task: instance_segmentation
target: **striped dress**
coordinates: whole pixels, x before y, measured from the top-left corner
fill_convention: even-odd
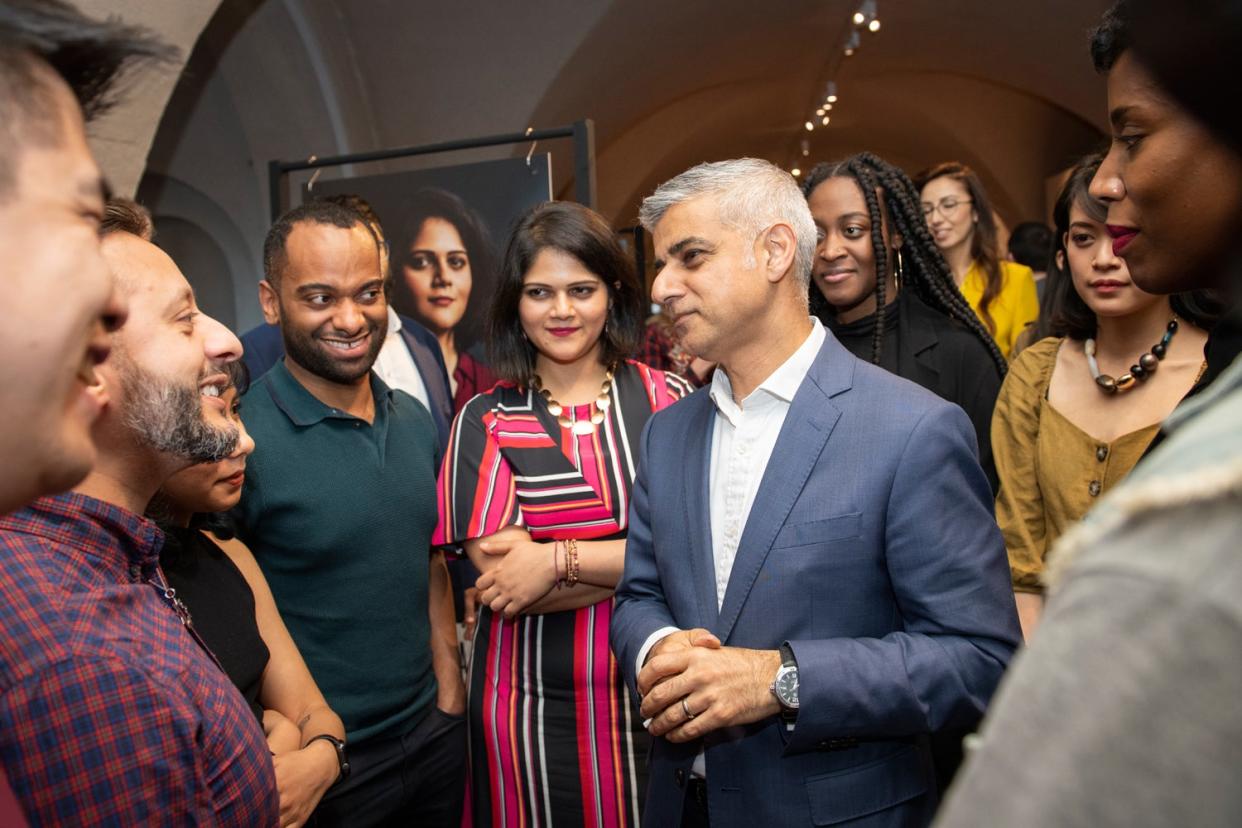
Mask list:
[[[481,608],[468,683],[473,824],[517,827],[638,825],[646,779],[647,735],[609,647],[612,598],[578,610],[506,619]],[[673,403],[692,390],[681,378],[632,361],[617,369],[606,419],[590,434],[579,436],[560,426],[537,393],[505,383],[471,399],[455,420],[439,483],[439,522],[433,543],[452,544],[493,534],[509,524],[523,525],[537,542],[557,539],[602,540],[625,538],[641,430],[652,413]],[[566,407],[565,416],[575,420],[590,417],[594,406]]]

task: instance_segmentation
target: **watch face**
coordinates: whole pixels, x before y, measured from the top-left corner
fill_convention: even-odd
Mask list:
[[[797,708],[799,704],[798,691],[799,687],[798,672],[794,667],[779,671],[775,684],[775,692],[780,702],[785,706],[791,708]]]

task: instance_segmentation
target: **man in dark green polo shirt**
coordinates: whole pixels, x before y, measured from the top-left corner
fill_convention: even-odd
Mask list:
[[[347,728],[349,776],[327,792],[316,812],[320,825],[456,825],[460,822],[465,770],[464,694],[458,666],[452,600],[443,557],[428,550],[436,519],[437,430],[427,410],[407,393],[391,390],[370,370],[386,335],[387,309],[376,238],[359,216],[331,203],[312,202],[287,212],[273,227],[266,239],[260,296],[267,322],[279,325],[287,354],[243,397],[243,418],[258,447],[250,460],[238,515],[241,531],[269,581],[282,616],[320,688]]]

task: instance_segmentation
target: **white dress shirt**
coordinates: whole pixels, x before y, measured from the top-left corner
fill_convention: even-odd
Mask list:
[[[802,345],[739,404],[734,401],[731,384],[724,370],[715,371],[709,393],[717,411],[713,427],[709,473],[709,513],[718,609],[722,606],[738,547],[761,482],[794,396],[808,373],[827,335],[819,319],[812,318],[812,330]],[[637,656],[637,668],[641,670],[650,649],[665,636],[679,629],[666,626],[654,632],[644,643]],[[704,757],[701,751],[696,758],[692,773],[705,777]]]
[[[430,411],[430,401],[425,384],[409,350],[400,334],[402,323],[399,315],[389,305],[388,310],[388,331],[384,342],[372,368],[384,383],[391,388],[404,391],[414,397]]]

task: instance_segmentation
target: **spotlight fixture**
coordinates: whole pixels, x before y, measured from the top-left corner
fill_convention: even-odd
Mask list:
[[[822,117],[826,111],[824,107],[819,107],[815,112],[816,116]]]
[[[845,43],[844,48],[844,54],[846,57],[853,56],[860,45],[860,38],[858,32],[855,30],[850,32],[850,34]]]
[[[853,24],[860,27],[878,18],[877,0],[862,0],[858,10],[853,14],[852,19]]]
[[[799,167],[794,167],[791,171],[792,177],[798,177],[801,175],[801,171]]]
[[[823,126],[825,126],[829,125],[830,121],[830,117],[828,116],[824,116],[821,122]]]
[[[837,85],[835,81],[829,81],[827,86],[825,99],[828,104],[834,103],[838,100]]]
[[[870,32],[874,33],[879,31],[881,27],[881,21],[877,18],[870,21],[867,27]]]
[[[809,156],[809,140],[804,138],[801,142],[801,153],[803,157]]]
[[[825,103],[823,107],[822,107],[825,112],[825,113],[832,110],[833,108],[833,104],[831,103]]]
[[[808,120],[805,124],[805,128],[807,132],[813,131],[814,127],[814,123]]]

